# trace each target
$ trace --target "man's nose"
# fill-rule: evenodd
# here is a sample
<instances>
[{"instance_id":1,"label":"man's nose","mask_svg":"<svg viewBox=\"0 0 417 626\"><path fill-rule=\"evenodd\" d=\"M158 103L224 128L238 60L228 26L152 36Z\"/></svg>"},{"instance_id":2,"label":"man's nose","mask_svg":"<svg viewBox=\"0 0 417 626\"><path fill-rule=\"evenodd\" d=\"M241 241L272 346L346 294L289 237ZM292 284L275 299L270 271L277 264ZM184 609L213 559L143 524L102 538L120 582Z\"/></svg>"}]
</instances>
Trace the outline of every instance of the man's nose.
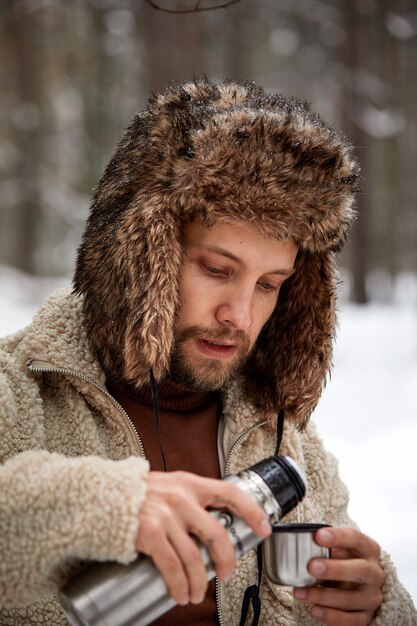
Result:
<instances>
[{"instance_id":1,"label":"man's nose","mask_svg":"<svg viewBox=\"0 0 417 626\"><path fill-rule=\"evenodd\" d=\"M252 325L252 294L242 292L241 290L237 290L229 296L225 302L224 302L218 307L216 317L217 321L224 325L245 331Z\"/></svg>"}]
</instances>

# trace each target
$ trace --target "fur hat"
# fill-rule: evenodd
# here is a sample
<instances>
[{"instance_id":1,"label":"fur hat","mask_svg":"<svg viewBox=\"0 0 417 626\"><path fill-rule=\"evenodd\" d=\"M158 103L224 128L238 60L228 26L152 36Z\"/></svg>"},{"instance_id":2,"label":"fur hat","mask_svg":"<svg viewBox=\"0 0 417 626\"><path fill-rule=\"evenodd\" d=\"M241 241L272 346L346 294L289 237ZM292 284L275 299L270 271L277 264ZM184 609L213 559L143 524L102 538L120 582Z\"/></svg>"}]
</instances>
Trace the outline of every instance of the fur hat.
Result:
<instances>
[{"instance_id":1,"label":"fur hat","mask_svg":"<svg viewBox=\"0 0 417 626\"><path fill-rule=\"evenodd\" d=\"M316 405L329 371L335 327L335 255L344 243L352 216L353 193L357 190L359 172L348 143L299 100L266 94L260 86L229 81L214 82L201 78L189 83L175 84L151 99L148 108L134 118L111 160L96 191L77 260L74 282L75 291L84 295L84 311L91 344L109 377L139 387L148 382L150 367L158 380L166 374L170 357L182 259L181 232L183 224L199 215L207 226L233 219L253 221L266 235L282 240L292 238L300 248L296 262L296 272L284 283L277 306L262 331L244 372L245 392L256 405L267 410L282 410L301 427Z\"/></svg>"}]
</instances>

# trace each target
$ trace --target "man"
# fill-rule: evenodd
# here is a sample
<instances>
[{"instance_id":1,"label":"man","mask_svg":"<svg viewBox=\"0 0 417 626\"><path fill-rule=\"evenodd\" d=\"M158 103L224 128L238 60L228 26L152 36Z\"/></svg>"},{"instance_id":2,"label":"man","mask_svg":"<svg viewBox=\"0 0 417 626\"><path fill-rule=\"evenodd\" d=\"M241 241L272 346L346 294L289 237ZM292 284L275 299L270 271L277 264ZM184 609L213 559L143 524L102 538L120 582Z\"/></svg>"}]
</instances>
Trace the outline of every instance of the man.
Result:
<instances>
[{"instance_id":1,"label":"man","mask_svg":"<svg viewBox=\"0 0 417 626\"><path fill-rule=\"evenodd\" d=\"M134 119L98 186L78 256L73 293L59 292L50 298L27 329L2 341L1 486L0 520L2 624L67 624L54 593L86 560L131 562L139 551L153 557L178 605L157 624L239 624L244 591L258 580L257 557L252 551L236 564L227 535L206 509L226 506L239 515L263 538L271 531L263 513L251 498L218 478L248 467L275 452L278 413L286 422L280 451L296 459L307 475L309 490L304 502L285 521L324 522L334 527L317 532L317 543L331 547L333 559L312 561L309 570L327 585L295 590L274 585L263 574L260 591L262 624L313 625L417 624L416 612L389 559L374 542L356 529L347 514L347 492L339 480L335 461L323 448L309 419L329 371L335 322L335 255L346 238L359 171L347 143L299 101L266 95L259 86L203 80L172 86L152 99L148 108ZM217 590L207 584L204 569L191 535L208 547L219 579Z\"/></svg>"}]
</instances>

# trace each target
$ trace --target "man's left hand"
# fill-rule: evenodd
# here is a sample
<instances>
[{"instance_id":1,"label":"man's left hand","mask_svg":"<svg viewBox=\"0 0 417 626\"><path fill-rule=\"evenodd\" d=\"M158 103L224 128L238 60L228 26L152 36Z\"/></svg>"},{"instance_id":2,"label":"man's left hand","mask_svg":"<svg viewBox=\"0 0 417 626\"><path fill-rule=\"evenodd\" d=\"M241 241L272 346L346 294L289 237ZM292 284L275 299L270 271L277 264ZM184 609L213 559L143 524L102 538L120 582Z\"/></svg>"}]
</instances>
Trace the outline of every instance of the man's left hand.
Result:
<instances>
[{"instance_id":1,"label":"man's left hand","mask_svg":"<svg viewBox=\"0 0 417 626\"><path fill-rule=\"evenodd\" d=\"M312 559L308 567L309 573L322 581L324 586L328 583L336 583L331 586L298 588L294 590L294 595L298 600L312 605L311 614L317 621L328 626L369 626L382 600L381 588L385 580L385 575L380 564L380 546L374 541L356 529L331 527L321 529L315 533L315 540L319 545L331 548L331 559Z\"/></svg>"}]
</instances>

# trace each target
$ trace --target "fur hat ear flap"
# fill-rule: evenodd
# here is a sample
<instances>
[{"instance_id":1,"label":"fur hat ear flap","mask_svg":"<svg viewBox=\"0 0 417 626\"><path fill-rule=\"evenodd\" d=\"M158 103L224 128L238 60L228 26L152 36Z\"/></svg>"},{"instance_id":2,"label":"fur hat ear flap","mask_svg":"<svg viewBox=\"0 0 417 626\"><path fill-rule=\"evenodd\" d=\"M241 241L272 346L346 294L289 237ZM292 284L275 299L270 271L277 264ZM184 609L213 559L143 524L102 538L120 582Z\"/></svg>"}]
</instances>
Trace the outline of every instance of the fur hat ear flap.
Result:
<instances>
[{"instance_id":1,"label":"fur hat ear flap","mask_svg":"<svg viewBox=\"0 0 417 626\"><path fill-rule=\"evenodd\" d=\"M126 321L126 333L123 352L124 356L124 379L138 388L148 382L150 367L158 380L167 371L173 341L175 314L175 304L178 300L178 284L182 259L182 249L178 223L169 208L162 205L159 198L153 202L150 198L139 224L137 212L128 211L122 230L127 236L126 244L129 248L129 262L131 287L129 295L128 314Z\"/></svg>"},{"instance_id":2,"label":"fur hat ear flap","mask_svg":"<svg viewBox=\"0 0 417 626\"><path fill-rule=\"evenodd\" d=\"M313 253L300 249L295 265L296 271L283 285L275 311L263 329L245 369L246 384L245 388L248 394L261 409L277 411L284 408L287 417L301 428L305 425L319 398L331 366L332 346L336 326L335 310L336 289L332 253Z\"/></svg>"}]
</instances>

